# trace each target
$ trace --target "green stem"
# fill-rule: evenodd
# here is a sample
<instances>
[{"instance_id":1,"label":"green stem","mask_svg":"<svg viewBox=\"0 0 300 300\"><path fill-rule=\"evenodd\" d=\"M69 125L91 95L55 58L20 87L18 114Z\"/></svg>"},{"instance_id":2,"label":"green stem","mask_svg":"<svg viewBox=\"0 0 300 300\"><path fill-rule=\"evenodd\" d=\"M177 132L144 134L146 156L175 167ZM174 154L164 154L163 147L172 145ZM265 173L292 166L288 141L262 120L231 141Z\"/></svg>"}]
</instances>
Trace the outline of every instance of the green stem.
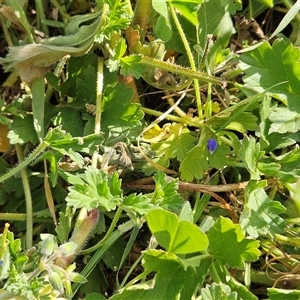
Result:
<instances>
[{"instance_id":1,"label":"green stem","mask_svg":"<svg viewBox=\"0 0 300 300\"><path fill-rule=\"evenodd\" d=\"M300 238L298 237L287 237L282 235L276 234L275 235L276 241L279 241L280 243L289 245L294 247L298 247L299 249L300 245Z\"/></svg>"},{"instance_id":2,"label":"green stem","mask_svg":"<svg viewBox=\"0 0 300 300\"><path fill-rule=\"evenodd\" d=\"M44 32L48 37L49 35L48 27L44 24L45 16L43 4L43 1L39 0L35 0L37 16L37 28L42 29L43 33Z\"/></svg>"},{"instance_id":3,"label":"green stem","mask_svg":"<svg viewBox=\"0 0 300 300\"><path fill-rule=\"evenodd\" d=\"M72 18L69 14L68 15L57 0L50 0L53 6L57 8L59 12L62 16L64 18L68 21L70 22Z\"/></svg>"},{"instance_id":4,"label":"green stem","mask_svg":"<svg viewBox=\"0 0 300 300\"><path fill-rule=\"evenodd\" d=\"M103 77L104 59L103 57L99 57L98 59L97 76L96 105L95 126L94 130L95 134L100 134L101 128L101 121L102 107L103 87ZM92 161L92 165L93 167L97 167L97 162L98 152L93 153Z\"/></svg>"},{"instance_id":5,"label":"green stem","mask_svg":"<svg viewBox=\"0 0 300 300\"><path fill-rule=\"evenodd\" d=\"M7 243L6 239L7 237L8 229L10 225L9 223L5 223L5 224L2 236L0 252L0 261L2 262L3 257L7 248Z\"/></svg>"},{"instance_id":6,"label":"green stem","mask_svg":"<svg viewBox=\"0 0 300 300\"><path fill-rule=\"evenodd\" d=\"M61 74L63 70L65 65L68 58L66 55L64 58L60 59L55 69L54 74L55 76L60 77ZM49 85L48 86L45 96L45 102L49 102L52 94L54 90L53 86Z\"/></svg>"},{"instance_id":7,"label":"green stem","mask_svg":"<svg viewBox=\"0 0 300 300\"><path fill-rule=\"evenodd\" d=\"M42 153L49 144L47 142L43 141L26 159L19 162L18 166L17 166L7 173L0 177L0 183L8 179L13 176L19 172L32 162L38 156Z\"/></svg>"},{"instance_id":8,"label":"green stem","mask_svg":"<svg viewBox=\"0 0 300 300\"><path fill-rule=\"evenodd\" d=\"M177 16L173 6L171 3L169 6L171 14L173 18L178 31L185 48L191 67L192 71L196 71L196 67L191 49L185 35ZM200 93L200 89L198 80L195 77L194 79L195 97L198 111L198 115L201 121L203 118L203 112L201 98Z\"/></svg>"},{"instance_id":9,"label":"green stem","mask_svg":"<svg viewBox=\"0 0 300 300\"><path fill-rule=\"evenodd\" d=\"M83 250L78 254L83 255L85 255L90 253L98 249L103 246L103 245L106 241L111 235L121 215L122 211L122 207L120 206L119 206L116 212L108 230L106 234L103 238L103 239L93 246L87 249Z\"/></svg>"},{"instance_id":10,"label":"green stem","mask_svg":"<svg viewBox=\"0 0 300 300\"><path fill-rule=\"evenodd\" d=\"M191 70L191 69L167 62L152 58L144 56L141 56L141 58L140 63L144 65L148 66L165 70L169 72L175 73L181 75L191 78L200 80L202 82L206 83L210 83L220 85L222 82L222 80L218 78L199 71Z\"/></svg>"},{"instance_id":11,"label":"green stem","mask_svg":"<svg viewBox=\"0 0 300 300\"><path fill-rule=\"evenodd\" d=\"M151 0L138 0L136 3L134 14L132 21L133 25L139 25L140 27L143 31L145 33L147 28L152 2Z\"/></svg>"},{"instance_id":12,"label":"green stem","mask_svg":"<svg viewBox=\"0 0 300 300\"><path fill-rule=\"evenodd\" d=\"M165 119L179 123L182 123L190 126L201 127L202 123L200 122L195 122L191 121L188 117L184 118L171 115L167 115L166 117L165 115ZM158 111L143 107L141 108L144 113L155 116L159 117L164 113L162 113Z\"/></svg>"},{"instance_id":13,"label":"green stem","mask_svg":"<svg viewBox=\"0 0 300 300\"><path fill-rule=\"evenodd\" d=\"M16 213L0 213L0 220L3 221L1 220L12 221L25 221L26 219L26 214Z\"/></svg>"},{"instance_id":14,"label":"green stem","mask_svg":"<svg viewBox=\"0 0 300 300\"><path fill-rule=\"evenodd\" d=\"M33 219L32 204L32 200L29 182L26 170L26 168L22 168L21 171L21 175L24 192L26 204L26 248L28 251L31 247L32 249L33 229ZM18 144L15 146L19 162L25 161L24 160L23 154L21 146Z\"/></svg>"}]
</instances>

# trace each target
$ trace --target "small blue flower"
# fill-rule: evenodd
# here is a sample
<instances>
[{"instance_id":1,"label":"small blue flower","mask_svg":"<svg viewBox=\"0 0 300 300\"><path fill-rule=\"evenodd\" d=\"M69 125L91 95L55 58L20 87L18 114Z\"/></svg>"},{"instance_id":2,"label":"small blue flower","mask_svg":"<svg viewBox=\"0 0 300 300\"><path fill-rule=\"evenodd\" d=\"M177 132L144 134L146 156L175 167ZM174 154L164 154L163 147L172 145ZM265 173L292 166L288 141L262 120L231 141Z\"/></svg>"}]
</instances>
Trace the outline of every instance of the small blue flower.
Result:
<instances>
[{"instance_id":1,"label":"small blue flower","mask_svg":"<svg viewBox=\"0 0 300 300\"><path fill-rule=\"evenodd\" d=\"M218 145L218 144L217 140L212 138L213 139L208 139L207 143L207 147L211 155L212 154L213 154L216 149L217 149Z\"/></svg>"}]
</instances>

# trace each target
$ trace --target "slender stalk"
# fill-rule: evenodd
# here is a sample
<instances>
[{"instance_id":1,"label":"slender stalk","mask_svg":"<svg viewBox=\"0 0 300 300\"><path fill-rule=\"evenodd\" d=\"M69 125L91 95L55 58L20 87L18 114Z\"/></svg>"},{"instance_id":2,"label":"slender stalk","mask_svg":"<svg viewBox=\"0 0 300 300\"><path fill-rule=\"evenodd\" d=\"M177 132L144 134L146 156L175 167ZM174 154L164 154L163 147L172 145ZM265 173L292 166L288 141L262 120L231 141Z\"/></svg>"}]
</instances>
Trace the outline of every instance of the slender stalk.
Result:
<instances>
[{"instance_id":1,"label":"slender stalk","mask_svg":"<svg viewBox=\"0 0 300 300\"><path fill-rule=\"evenodd\" d=\"M3 220L8 221L25 221L26 219L26 214L16 213L0 213L0 220L3 221Z\"/></svg>"},{"instance_id":2,"label":"slender stalk","mask_svg":"<svg viewBox=\"0 0 300 300\"><path fill-rule=\"evenodd\" d=\"M96 105L95 125L95 126L94 130L95 134L99 134L101 130L101 121L102 107L103 87L103 76L104 58L99 56L98 60L97 77ZM96 151L93 155L92 160L92 165L93 167L97 167L97 158L98 154Z\"/></svg>"},{"instance_id":3,"label":"slender stalk","mask_svg":"<svg viewBox=\"0 0 300 300\"><path fill-rule=\"evenodd\" d=\"M24 192L26 205L26 217L27 215L26 222L26 248L27 250L31 248L32 248L33 230L33 221L32 204L32 200L29 182L26 170L27 169L23 168L21 170L21 175ZM22 162L24 159L22 150L21 146L18 144L15 146L19 162Z\"/></svg>"},{"instance_id":4,"label":"slender stalk","mask_svg":"<svg viewBox=\"0 0 300 300\"><path fill-rule=\"evenodd\" d=\"M179 123L183 123L191 126L200 127L198 126L202 124L199 122L194 122L190 120L188 116L185 118L175 116L171 115L166 115L164 119L165 119ZM162 116L163 113L158 111L143 107L141 108L143 112L148 114L151 115L159 117Z\"/></svg>"},{"instance_id":5,"label":"slender stalk","mask_svg":"<svg viewBox=\"0 0 300 300\"><path fill-rule=\"evenodd\" d=\"M7 173L0 177L0 183L8 179L13 176L19 172L33 161L38 156L42 153L49 144L45 141L43 141L25 160L19 161L19 162L18 166L17 166Z\"/></svg>"},{"instance_id":6,"label":"slender stalk","mask_svg":"<svg viewBox=\"0 0 300 300\"><path fill-rule=\"evenodd\" d=\"M44 20L46 19L44 11L43 2L42 0L35 0L37 16L37 26L40 30L40 27L44 33L48 36L49 36L49 34L48 27L44 24Z\"/></svg>"},{"instance_id":7,"label":"slender stalk","mask_svg":"<svg viewBox=\"0 0 300 300\"><path fill-rule=\"evenodd\" d=\"M144 56L142 56L140 62L141 64L152 67L161 69L174 73L198 80L206 83L210 83L220 85L222 82L222 80L218 78L199 71L191 70L191 69L167 62L152 58Z\"/></svg>"},{"instance_id":8,"label":"slender stalk","mask_svg":"<svg viewBox=\"0 0 300 300\"><path fill-rule=\"evenodd\" d=\"M169 6L172 17L179 32L180 37L183 42L191 67L192 71L196 71L196 67L191 49L184 33L181 25L179 21L173 6L170 4ZM198 80L194 77L194 84L195 92L196 104L197 102L198 115L201 120L203 119L203 112L201 99L200 92L200 88Z\"/></svg>"},{"instance_id":9,"label":"slender stalk","mask_svg":"<svg viewBox=\"0 0 300 300\"><path fill-rule=\"evenodd\" d=\"M54 74L55 76L60 77L61 74L68 58L68 56L66 56L59 60L59 61L55 69ZM48 85L47 90L45 96L45 102L49 102L49 101L54 90L54 88L50 85Z\"/></svg>"}]
</instances>

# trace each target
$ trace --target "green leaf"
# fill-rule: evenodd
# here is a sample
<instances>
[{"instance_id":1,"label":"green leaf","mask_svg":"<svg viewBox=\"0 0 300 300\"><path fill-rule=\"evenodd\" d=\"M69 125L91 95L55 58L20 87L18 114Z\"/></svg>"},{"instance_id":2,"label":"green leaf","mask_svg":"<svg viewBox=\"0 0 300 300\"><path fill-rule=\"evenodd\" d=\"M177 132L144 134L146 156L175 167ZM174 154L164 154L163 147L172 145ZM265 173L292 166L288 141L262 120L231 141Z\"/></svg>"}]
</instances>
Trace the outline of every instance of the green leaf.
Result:
<instances>
[{"instance_id":1,"label":"green leaf","mask_svg":"<svg viewBox=\"0 0 300 300\"><path fill-rule=\"evenodd\" d=\"M260 252L258 249L259 245L259 242L255 240L245 239L245 236L239 224L235 224L229 219L221 216L216 222L210 229L207 234L209 241L209 246L208 251L213 257L219 261L224 264L228 264L233 267L243 268L245 261L254 261L258 259Z\"/></svg>"},{"instance_id":2,"label":"green leaf","mask_svg":"<svg viewBox=\"0 0 300 300\"><path fill-rule=\"evenodd\" d=\"M191 150L195 145L196 139L187 128L183 124L173 123L168 126L164 125L164 139L158 142L152 141L151 146L152 150L156 152L160 156L166 157L170 159L177 158L181 163L185 157L187 152ZM159 159L158 161L159 165L160 163ZM159 138L159 136L156 137ZM155 140L155 135L154 138Z\"/></svg>"},{"instance_id":3,"label":"green leaf","mask_svg":"<svg viewBox=\"0 0 300 300\"><path fill-rule=\"evenodd\" d=\"M52 119L54 125L56 126L60 126L61 129L64 130L73 136L82 136L83 134L83 123L82 116L79 111L69 107L60 107L58 114Z\"/></svg>"},{"instance_id":4,"label":"green leaf","mask_svg":"<svg viewBox=\"0 0 300 300\"><path fill-rule=\"evenodd\" d=\"M126 51L127 48L125 39L124 38L120 38L122 39L119 39L114 50L115 52L114 58L117 59L121 59L124 55Z\"/></svg>"},{"instance_id":5,"label":"green leaf","mask_svg":"<svg viewBox=\"0 0 300 300\"><path fill-rule=\"evenodd\" d=\"M143 113L139 104L133 103L129 103L133 96L133 90L126 87L126 85L122 83L111 85L107 85L104 91L103 106L102 121L102 125L101 129L105 132L105 135L110 144L115 144L118 140L127 141L127 139L131 139L136 138L139 133L141 129L141 123L140 121L143 117Z\"/></svg>"},{"instance_id":6,"label":"green leaf","mask_svg":"<svg viewBox=\"0 0 300 300\"><path fill-rule=\"evenodd\" d=\"M226 5L224 5L224 0L211 0L202 2L198 11L197 16L199 25L198 32L198 42L197 44L201 46L202 54L203 55L208 35L212 34L216 39L213 45L209 49L207 57L207 61L211 64L210 68L214 69L214 65L216 58L217 53L221 50L225 48L228 44L231 35L235 33L234 25L233 25L230 14Z\"/></svg>"},{"instance_id":7,"label":"green leaf","mask_svg":"<svg viewBox=\"0 0 300 300\"><path fill-rule=\"evenodd\" d=\"M67 95L71 97L76 97L76 102L80 102L83 101L89 103L95 103L96 93L96 80L97 76L96 72L97 60L96 56L93 54L88 54L81 57L71 57L68 63L67 68L68 78L61 84L60 89L62 95ZM84 104L81 105L84 106Z\"/></svg>"},{"instance_id":8,"label":"green leaf","mask_svg":"<svg viewBox=\"0 0 300 300\"><path fill-rule=\"evenodd\" d=\"M105 300L108 299L103 296L103 295L96 293L89 293L85 298L85 300Z\"/></svg>"},{"instance_id":9,"label":"green leaf","mask_svg":"<svg viewBox=\"0 0 300 300\"><path fill-rule=\"evenodd\" d=\"M300 113L300 108L299 104L300 98L300 88L299 84L300 76L300 65L299 61L300 55L300 50L292 45L288 40L280 38L281 39L276 39L272 46L267 42L263 42L260 46L246 53L243 53L240 58L241 62L239 65L245 74L244 78L245 86L258 92L262 92L267 90L286 104L290 110L295 112Z\"/></svg>"},{"instance_id":10,"label":"green leaf","mask_svg":"<svg viewBox=\"0 0 300 300\"><path fill-rule=\"evenodd\" d=\"M184 254L197 252L199 251L203 251L207 248L208 244L208 240L205 234L195 225L187 221L179 221L178 217L173 213L160 209L154 209L149 212L146 217L148 225L152 233L156 238L159 244L172 253Z\"/></svg>"},{"instance_id":11,"label":"green leaf","mask_svg":"<svg viewBox=\"0 0 300 300\"><path fill-rule=\"evenodd\" d=\"M229 286L225 284L221 283L220 284L214 283L210 285L206 285L206 287L205 288L201 288L201 297L203 297L199 299L216 300L239 300L238 295L236 292L232 292Z\"/></svg>"},{"instance_id":12,"label":"green leaf","mask_svg":"<svg viewBox=\"0 0 300 300\"><path fill-rule=\"evenodd\" d=\"M172 34L173 34L170 22L165 18L163 16L159 16L159 17L155 25L154 32L155 30L155 35L160 39L165 42L167 42L172 38Z\"/></svg>"},{"instance_id":13,"label":"green leaf","mask_svg":"<svg viewBox=\"0 0 300 300\"><path fill-rule=\"evenodd\" d=\"M146 69L146 67L145 66L140 64L139 62L141 61L141 56L137 55L129 55L131 56L126 56L121 58L120 61L121 68L120 73L125 77L131 74L137 79L139 79L144 73Z\"/></svg>"},{"instance_id":14,"label":"green leaf","mask_svg":"<svg viewBox=\"0 0 300 300\"><path fill-rule=\"evenodd\" d=\"M169 19L169 14L167 4L167 0L152 0L152 5L155 10L166 19Z\"/></svg>"},{"instance_id":15,"label":"green leaf","mask_svg":"<svg viewBox=\"0 0 300 300\"><path fill-rule=\"evenodd\" d=\"M209 166L207 159L209 153L207 149L206 145L202 144L203 145L198 145L193 148L193 149L186 153L186 157L183 161L180 167L181 176L180 174L180 176L182 180L186 180L187 181L192 182L194 178L196 179L200 179L204 176L205 170L207 170Z\"/></svg>"},{"instance_id":16,"label":"green leaf","mask_svg":"<svg viewBox=\"0 0 300 300\"><path fill-rule=\"evenodd\" d=\"M135 193L133 194L128 195L130 196L125 197L122 203L124 206L124 210L132 210L137 212L138 214L143 215L149 212L154 206L154 205L150 203L150 198L145 195L141 195L143 194L136 195Z\"/></svg>"},{"instance_id":17,"label":"green leaf","mask_svg":"<svg viewBox=\"0 0 300 300\"><path fill-rule=\"evenodd\" d=\"M182 162L180 169L182 179L190 182L194 179L201 179L209 168L222 168L226 163L227 159L227 155L228 155L230 151L229 147L221 143L219 145L215 151L211 155L207 146L208 137L203 135L201 142L199 141L198 145L188 152L186 154L185 158Z\"/></svg>"},{"instance_id":18,"label":"green leaf","mask_svg":"<svg viewBox=\"0 0 300 300\"><path fill-rule=\"evenodd\" d=\"M70 183L74 182L74 185L68 188L69 192L66 198L67 206L70 206L76 208L86 207L89 210L93 208L99 208L104 211L110 211L115 209L117 205L121 204L122 198L121 182L118 178L117 173L114 173L110 176L108 178L104 171L96 169L97 168L88 167L84 174L79 175L75 176L75 175L68 174L68 179Z\"/></svg>"},{"instance_id":19,"label":"green leaf","mask_svg":"<svg viewBox=\"0 0 300 300\"><path fill-rule=\"evenodd\" d=\"M242 10L243 6L242 0L230 1L232 0L227 0L226 3L227 8L230 14L232 15L236 13L236 11L241 10Z\"/></svg>"},{"instance_id":20,"label":"green leaf","mask_svg":"<svg viewBox=\"0 0 300 300\"><path fill-rule=\"evenodd\" d=\"M200 6L198 5L204 1L201 0L171 0L169 5L173 5L176 10L178 10L183 17L184 17L195 26L199 25L198 24L197 15L197 7Z\"/></svg>"},{"instance_id":21,"label":"green leaf","mask_svg":"<svg viewBox=\"0 0 300 300\"><path fill-rule=\"evenodd\" d=\"M251 112L243 112L238 115L239 116L234 117L234 120L230 122L229 123L225 128L230 130L234 130L242 133L246 133L248 131L254 131L256 130L258 126L257 121L257 117ZM226 118L222 118L223 120L222 119L223 122L226 121ZM230 118L227 119L230 121Z\"/></svg>"},{"instance_id":22,"label":"green leaf","mask_svg":"<svg viewBox=\"0 0 300 300\"><path fill-rule=\"evenodd\" d=\"M8 134L8 138L10 139L10 143L13 144L24 144L30 141L33 145L37 144L38 140L34 127L33 122L33 116L28 115L21 118L22 117L17 117L15 116L13 121L11 124L11 129Z\"/></svg>"},{"instance_id":23,"label":"green leaf","mask_svg":"<svg viewBox=\"0 0 300 300\"><path fill-rule=\"evenodd\" d=\"M158 171L153 177L153 178L155 182L155 190L152 197L151 202L154 203L165 209L170 210L175 212L179 212L184 204L184 200L177 191L178 189L178 180L172 180L167 182L165 173L161 172L163 171Z\"/></svg>"},{"instance_id":24,"label":"green leaf","mask_svg":"<svg viewBox=\"0 0 300 300\"><path fill-rule=\"evenodd\" d=\"M274 133L272 132L283 133L289 132L293 133L299 131L300 127L300 114L296 112L290 110L289 108L285 107L278 107L274 109L273 110L269 116L269 120L272 122L269 130L269 134Z\"/></svg>"},{"instance_id":25,"label":"green leaf","mask_svg":"<svg viewBox=\"0 0 300 300\"><path fill-rule=\"evenodd\" d=\"M242 213L240 219L240 223L243 230L256 239L260 235L266 236L269 235L273 236L277 233L283 233L285 226L285 220L278 215L282 213L286 210L280 203L269 198L264 189L267 185L267 181L250 181L245 190L245 205Z\"/></svg>"},{"instance_id":26,"label":"green leaf","mask_svg":"<svg viewBox=\"0 0 300 300\"><path fill-rule=\"evenodd\" d=\"M0 63L3 64L6 71L17 69L21 77L24 81L31 82L34 78L41 77L46 73L48 65L50 66L66 55L81 56L87 51L94 40L94 37L101 24L100 20L101 12L97 12L97 13L85 15L79 15L72 18L72 20L66 29L66 36L59 36L50 38L41 44L32 44L21 46L10 47L9 53L4 59L0 59ZM91 22L87 25L83 25L87 22Z\"/></svg>"},{"instance_id":27,"label":"green leaf","mask_svg":"<svg viewBox=\"0 0 300 300\"><path fill-rule=\"evenodd\" d=\"M268 288L268 299L273 300L298 300L300 296L300 291L298 290L293 289L293 290L280 289L276 288Z\"/></svg>"},{"instance_id":28,"label":"green leaf","mask_svg":"<svg viewBox=\"0 0 300 300\"><path fill-rule=\"evenodd\" d=\"M201 258L199 256L195 258L193 262L185 260L186 266L184 269L183 264L183 260L181 260L174 254L167 253L161 250L148 250L144 252L144 260L143 265L145 268L145 273L157 272L153 280L140 284L136 284L127 288L119 293L114 295L110 300L129 300L133 299L138 300L149 300L158 299L162 300L179 299L191 299L197 286L203 282L206 276L211 261L210 257Z\"/></svg>"},{"instance_id":29,"label":"green leaf","mask_svg":"<svg viewBox=\"0 0 300 300\"><path fill-rule=\"evenodd\" d=\"M31 86L32 94L32 107L34 122L34 126L40 141L44 138L44 121L45 99L45 81L43 77L41 78L35 78L32 82L32 88Z\"/></svg>"},{"instance_id":30,"label":"green leaf","mask_svg":"<svg viewBox=\"0 0 300 300\"><path fill-rule=\"evenodd\" d=\"M244 161L252 179L260 179L259 171L257 167L258 160L261 156L262 152L260 150L260 144L256 142L255 138L251 136L242 140L242 146L240 154L243 160Z\"/></svg>"}]
</instances>

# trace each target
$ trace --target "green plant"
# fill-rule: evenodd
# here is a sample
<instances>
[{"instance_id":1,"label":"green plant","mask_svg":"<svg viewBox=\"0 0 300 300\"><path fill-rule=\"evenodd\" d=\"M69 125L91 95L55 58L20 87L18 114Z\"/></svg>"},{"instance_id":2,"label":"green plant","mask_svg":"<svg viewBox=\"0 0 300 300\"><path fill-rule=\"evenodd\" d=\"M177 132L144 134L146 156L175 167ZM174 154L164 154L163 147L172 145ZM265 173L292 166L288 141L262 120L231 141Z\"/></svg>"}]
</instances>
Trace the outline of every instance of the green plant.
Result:
<instances>
[{"instance_id":1,"label":"green plant","mask_svg":"<svg viewBox=\"0 0 300 300\"><path fill-rule=\"evenodd\" d=\"M6 222L1 237L0 259L1 299L21 298L32 299L68 299L84 297L90 299L149 299L257 299L261 295L274 299L287 296L299 298L298 252L299 194L299 85L298 12L300 3L283 2L289 11L272 34L273 41L266 39L249 46L251 39L242 37L242 28L233 23L233 16L238 19L238 12L255 18L270 6L281 11L280 1L249 1L248 5L240 1L160 0L131 2L118 0L61 2L57 1L36 1L36 16L30 16L26 10L31 5L26 1L5 0L0 10L0 19L9 51L0 61L6 71L12 72L3 85L16 85L17 73L23 83L22 95L13 100L1 97L0 130L0 151L5 152L0 159L0 201L1 209L0 218ZM281 33L292 21L293 29L290 39ZM48 36L38 40L32 24ZM60 13L56 21L43 11ZM8 222L14 225L15 235L8 230ZM291 288L284 290L287 280Z\"/></svg>"}]
</instances>

